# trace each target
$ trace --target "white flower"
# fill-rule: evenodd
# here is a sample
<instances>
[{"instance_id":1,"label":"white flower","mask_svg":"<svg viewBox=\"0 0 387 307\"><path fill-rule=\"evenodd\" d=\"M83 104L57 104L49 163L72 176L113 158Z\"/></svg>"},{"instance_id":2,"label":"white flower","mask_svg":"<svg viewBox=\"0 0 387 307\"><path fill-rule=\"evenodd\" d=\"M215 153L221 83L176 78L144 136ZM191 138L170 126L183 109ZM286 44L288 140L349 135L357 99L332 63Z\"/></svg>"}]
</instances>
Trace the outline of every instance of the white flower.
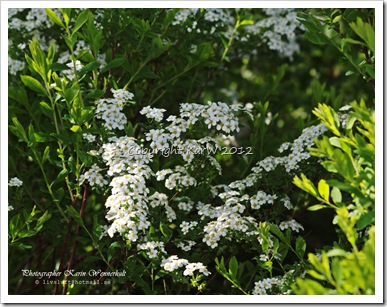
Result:
<instances>
[{"instance_id":1,"label":"white flower","mask_svg":"<svg viewBox=\"0 0 387 307\"><path fill-rule=\"evenodd\" d=\"M16 177L15 177L11 179L10 180L8 184L8 186L18 187L22 186L23 182L19 179Z\"/></svg>"},{"instance_id":2,"label":"white flower","mask_svg":"<svg viewBox=\"0 0 387 307\"><path fill-rule=\"evenodd\" d=\"M304 230L303 226L295 221L293 218L292 220L288 221L284 221L279 224L279 228L282 230L288 229L289 228L296 232L299 232L300 230Z\"/></svg>"}]
</instances>

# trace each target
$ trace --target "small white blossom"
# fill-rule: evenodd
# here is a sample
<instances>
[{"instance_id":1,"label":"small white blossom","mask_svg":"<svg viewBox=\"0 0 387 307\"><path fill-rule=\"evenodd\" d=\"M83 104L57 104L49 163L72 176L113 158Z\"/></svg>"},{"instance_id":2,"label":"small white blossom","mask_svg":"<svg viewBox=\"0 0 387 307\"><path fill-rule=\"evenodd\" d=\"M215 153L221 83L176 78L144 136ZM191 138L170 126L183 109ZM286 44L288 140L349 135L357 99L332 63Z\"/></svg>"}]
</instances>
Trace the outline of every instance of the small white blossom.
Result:
<instances>
[{"instance_id":1,"label":"small white blossom","mask_svg":"<svg viewBox=\"0 0 387 307\"><path fill-rule=\"evenodd\" d=\"M19 179L16 177L15 177L11 179L10 180L8 184L8 186L14 187L18 187L22 186L23 182Z\"/></svg>"}]
</instances>

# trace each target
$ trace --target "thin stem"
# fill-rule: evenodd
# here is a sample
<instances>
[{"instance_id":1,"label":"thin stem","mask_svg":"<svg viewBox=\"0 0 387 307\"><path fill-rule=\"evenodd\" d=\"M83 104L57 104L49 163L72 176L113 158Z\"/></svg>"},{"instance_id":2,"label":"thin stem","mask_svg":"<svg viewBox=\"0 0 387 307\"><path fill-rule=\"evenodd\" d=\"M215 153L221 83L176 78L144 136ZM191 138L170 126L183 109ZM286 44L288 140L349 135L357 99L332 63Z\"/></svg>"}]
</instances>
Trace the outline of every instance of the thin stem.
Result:
<instances>
[{"instance_id":1,"label":"thin stem","mask_svg":"<svg viewBox=\"0 0 387 307\"><path fill-rule=\"evenodd\" d=\"M133 74L127 83L123 88L125 91L134 79L145 66L148 62L149 61L146 61L142 64L141 64L137 71Z\"/></svg>"},{"instance_id":2,"label":"thin stem","mask_svg":"<svg viewBox=\"0 0 387 307\"><path fill-rule=\"evenodd\" d=\"M57 119L55 102L51 94L51 89L48 83L45 84L49 100L50 100L51 106L53 110L53 115L55 128L58 135L60 134L60 131ZM65 178L66 185L69 192L70 198L72 203L73 203L75 198L74 197L70 184L68 174ZM64 149L62 145L61 141L58 140L57 142L59 149L60 154L64 156ZM67 171L67 168L63 157L61 157L62 163L62 169Z\"/></svg>"},{"instance_id":3,"label":"thin stem","mask_svg":"<svg viewBox=\"0 0 387 307\"><path fill-rule=\"evenodd\" d=\"M228 52L230 47L231 47L233 41L236 33L237 32L240 25L240 18L238 13L236 10L237 20L232 33L230 37L227 45L223 53L221 60L222 63L223 61L226 56Z\"/></svg>"},{"instance_id":4,"label":"thin stem","mask_svg":"<svg viewBox=\"0 0 387 307\"><path fill-rule=\"evenodd\" d=\"M57 207L57 208L61 214L64 218L66 222L69 222L68 218L67 218L59 204L60 203L55 202L55 196L50 185L45 171L41 162L34 149L32 149L32 152L36 161L38 164L39 168L40 168L44 178L48 191Z\"/></svg>"},{"instance_id":5,"label":"thin stem","mask_svg":"<svg viewBox=\"0 0 387 307\"><path fill-rule=\"evenodd\" d=\"M178 78L186 73L201 63L201 62L198 63L192 66L188 66L181 72L177 74L168 80L164 82L155 88L155 90L157 90Z\"/></svg>"}]
</instances>

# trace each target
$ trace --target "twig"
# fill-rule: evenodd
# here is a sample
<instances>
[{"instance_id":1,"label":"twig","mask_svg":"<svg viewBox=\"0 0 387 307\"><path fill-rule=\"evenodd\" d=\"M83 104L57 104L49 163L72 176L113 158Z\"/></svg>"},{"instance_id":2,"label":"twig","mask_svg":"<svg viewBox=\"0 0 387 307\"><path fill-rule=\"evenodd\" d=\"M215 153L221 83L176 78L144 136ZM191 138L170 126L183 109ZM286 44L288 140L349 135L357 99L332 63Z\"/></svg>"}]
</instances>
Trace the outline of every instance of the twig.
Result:
<instances>
[{"instance_id":1,"label":"twig","mask_svg":"<svg viewBox=\"0 0 387 307\"><path fill-rule=\"evenodd\" d=\"M72 251L68 265L67 270L70 271L73 267L78 243L77 238L78 237L80 233L81 227L82 226L78 225L76 231L75 238L74 236ZM86 186L84 186L84 190L80 212L80 217L83 218L85 206L88 194L88 190ZM68 273L66 276L65 274L65 282L63 286L63 289L62 294L65 295L67 291L68 286L67 281L69 277Z\"/></svg>"}]
</instances>

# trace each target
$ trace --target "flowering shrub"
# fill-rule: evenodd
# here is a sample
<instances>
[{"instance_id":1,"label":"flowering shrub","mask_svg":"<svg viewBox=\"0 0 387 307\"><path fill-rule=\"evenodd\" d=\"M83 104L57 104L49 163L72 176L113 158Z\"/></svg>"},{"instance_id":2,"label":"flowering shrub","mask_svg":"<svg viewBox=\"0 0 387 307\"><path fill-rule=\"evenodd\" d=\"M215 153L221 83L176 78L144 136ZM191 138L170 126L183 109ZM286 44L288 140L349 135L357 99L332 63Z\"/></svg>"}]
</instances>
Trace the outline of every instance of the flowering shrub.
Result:
<instances>
[{"instance_id":1,"label":"flowering shrub","mask_svg":"<svg viewBox=\"0 0 387 307\"><path fill-rule=\"evenodd\" d=\"M10 276L9 281L16 294L25 292L18 286L23 283L29 294L267 294L374 293L374 279L368 278L358 292L349 277L340 279L338 266L354 267L354 259L371 256L373 247L374 203L373 125L372 115L374 71L373 10L249 9L67 9L9 9L9 106L10 154L9 245L13 255L9 265L12 271L34 250L39 257L28 262L28 270L72 272L52 279L56 282L35 285L26 277ZM305 226L309 209L323 208L327 205L336 209L335 222L343 232L328 238L331 248L324 248L321 240L316 251L307 236L315 230ZM66 281L83 277L72 273L98 269L106 273L100 277L113 276L108 287L70 286ZM309 82L319 62L335 69L340 86L325 90L330 75L322 70L321 76ZM321 48L339 47L337 21L353 30L344 32L341 46L333 58L327 60ZM370 102L352 105L353 113L346 107L333 111L347 104L346 88L359 87L353 98ZM359 72L348 78L336 59L341 55ZM322 270L328 257L334 257L331 263L334 277ZM323 204L309 207L314 195ZM328 282L322 285L305 277L307 273L313 278ZM323 218L326 229L332 229L331 220ZM285 73L293 74L293 81L285 81ZM316 59L306 57L311 51L320 56ZM317 31L330 28L329 36ZM343 176L346 183L338 181L335 174ZM355 239L366 229L361 242ZM322 99L333 106L317 104ZM375 272L372 264L365 273ZM316 258L320 251L323 265ZM313 112L321 122L308 115ZM355 126L361 134L352 134ZM357 63L362 56L367 63ZM346 205L351 196L354 204ZM295 93L289 94L290 85Z\"/></svg>"}]
</instances>

